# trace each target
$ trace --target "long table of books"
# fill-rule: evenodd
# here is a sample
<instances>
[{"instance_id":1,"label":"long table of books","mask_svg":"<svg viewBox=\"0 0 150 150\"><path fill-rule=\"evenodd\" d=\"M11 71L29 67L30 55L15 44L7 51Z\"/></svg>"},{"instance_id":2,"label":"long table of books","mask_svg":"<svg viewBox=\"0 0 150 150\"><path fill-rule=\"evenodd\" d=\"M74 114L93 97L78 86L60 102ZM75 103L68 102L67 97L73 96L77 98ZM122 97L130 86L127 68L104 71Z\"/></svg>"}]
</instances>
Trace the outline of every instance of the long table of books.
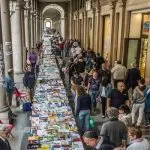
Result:
<instances>
[{"instance_id":1,"label":"long table of books","mask_svg":"<svg viewBox=\"0 0 150 150\"><path fill-rule=\"evenodd\" d=\"M60 76L58 67L56 63L55 56L52 56L51 53L50 46L47 46L44 51L43 58L41 61L40 67L40 71L38 76L37 81L34 99L32 107L32 114L30 118L31 122L31 128L30 135L28 138L28 142L27 149L42 150L84 150L82 142L79 134L77 128L75 120L70 106L69 105L68 99L66 95L66 91Z\"/></svg>"}]
</instances>

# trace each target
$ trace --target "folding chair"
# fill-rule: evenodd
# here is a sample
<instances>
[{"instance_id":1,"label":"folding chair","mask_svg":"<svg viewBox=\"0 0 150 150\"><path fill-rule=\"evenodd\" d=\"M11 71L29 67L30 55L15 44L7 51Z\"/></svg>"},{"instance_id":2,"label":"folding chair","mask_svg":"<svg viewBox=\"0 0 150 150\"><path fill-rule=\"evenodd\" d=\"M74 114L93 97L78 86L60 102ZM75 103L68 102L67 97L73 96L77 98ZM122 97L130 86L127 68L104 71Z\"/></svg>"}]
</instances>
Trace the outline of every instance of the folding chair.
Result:
<instances>
[{"instance_id":1,"label":"folding chair","mask_svg":"<svg viewBox=\"0 0 150 150\"><path fill-rule=\"evenodd\" d=\"M16 100L18 100L20 103L20 101L24 103L24 101L25 103L27 99L27 95L26 92L20 92L15 86L15 90Z\"/></svg>"},{"instance_id":2,"label":"folding chair","mask_svg":"<svg viewBox=\"0 0 150 150\"><path fill-rule=\"evenodd\" d=\"M14 126L11 124L9 124L8 127L10 130L9 136L10 135L13 139L14 137L12 133L11 134L11 130L12 130ZM4 124L3 123L0 119L0 124Z\"/></svg>"}]
</instances>

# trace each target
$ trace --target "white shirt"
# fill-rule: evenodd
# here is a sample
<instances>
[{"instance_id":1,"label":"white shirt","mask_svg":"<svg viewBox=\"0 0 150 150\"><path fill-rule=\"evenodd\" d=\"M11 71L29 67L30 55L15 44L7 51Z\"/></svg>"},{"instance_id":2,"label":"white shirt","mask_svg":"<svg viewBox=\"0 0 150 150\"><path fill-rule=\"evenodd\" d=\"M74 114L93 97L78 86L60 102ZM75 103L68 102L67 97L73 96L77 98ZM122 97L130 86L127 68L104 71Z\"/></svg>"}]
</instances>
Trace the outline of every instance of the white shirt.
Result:
<instances>
[{"instance_id":1,"label":"white shirt","mask_svg":"<svg viewBox=\"0 0 150 150\"><path fill-rule=\"evenodd\" d=\"M138 140L134 140L131 145L130 144L128 148L127 146L127 150L150 150L150 145L147 139L136 139Z\"/></svg>"},{"instance_id":2,"label":"white shirt","mask_svg":"<svg viewBox=\"0 0 150 150\"><path fill-rule=\"evenodd\" d=\"M102 97L106 97L105 87L102 87L102 91L101 95Z\"/></svg>"}]
</instances>

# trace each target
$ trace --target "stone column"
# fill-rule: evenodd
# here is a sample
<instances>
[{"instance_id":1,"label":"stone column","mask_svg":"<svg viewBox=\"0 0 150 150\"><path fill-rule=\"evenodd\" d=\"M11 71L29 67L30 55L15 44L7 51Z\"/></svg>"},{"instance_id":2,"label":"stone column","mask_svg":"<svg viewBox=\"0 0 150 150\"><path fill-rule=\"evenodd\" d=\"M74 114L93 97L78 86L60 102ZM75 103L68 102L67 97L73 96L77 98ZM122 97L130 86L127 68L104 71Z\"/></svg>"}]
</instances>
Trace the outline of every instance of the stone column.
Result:
<instances>
[{"instance_id":1,"label":"stone column","mask_svg":"<svg viewBox=\"0 0 150 150\"><path fill-rule=\"evenodd\" d=\"M71 39L73 35L72 30L73 30L73 26L72 13L72 1L70 1L69 4L69 39Z\"/></svg>"},{"instance_id":2,"label":"stone column","mask_svg":"<svg viewBox=\"0 0 150 150\"><path fill-rule=\"evenodd\" d=\"M31 39L30 35L31 31L30 26L30 17L29 10L25 10L25 45L28 51L32 50L31 49Z\"/></svg>"},{"instance_id":3,"label":"stone column","mask_svg":"<svg viewBox=\"0 0 150 150\"><path fill-rule=\"evenodd\" d=\"M112 62L115 62L117 59L117 54L120 54L120 52L118 48L118 44L119 40L118 42L119 38L118 40L119 26L120 26L119 21L119 13L116 13L114 20L114 31L115 33L113 39L113 49L112 58Z\"/></svg>"},{"instance_id":4,"label":"stone column","mask_svg":"<svg viewBox=\"0 0 150 150\"><path fill-rule=\"evenodd\" d=\"M89 41L89 17L87 15L86 20L86 24L85 33L86 31L85 36L86 36L85 39L85 49L88 49L90 47L89 43L88 39Z\"/></svg>"},{"instance_id":5,"label":"stone column","mask_svg":"<svg viewBox=\"0 0 150 150\"><path fill-rule=\"evenodd\" d=\"M110 65L113 64L114 64L113 59L111 56L111 55L113 52L113 45L114 31L114 21L115 15L115 11L114 6L115 8L115 3L116 2L110 4L110 13L111 11L110 16L110 26L111 30L110 37L111 35L110 44L110 58L109 56L110 62L109 60Z\"/></svg>"},{"instance_id":6,"label":"stone column","mask_svg":"<svg viewBox=\"0 0 150 150\"><path fill-rule=\"evenodd\" d=\"M34 5L33 0L31 0L31 4L32 10L30 12L30 23L31 31L30 35L31 39L31 48L35 47L34 46L34 8L33 10Z\"/></svg>"},{"instance_id":7,"label":"stone column","mask_svg":"<svg viewBox=\"0 0 150 150\"><path fill-rule=\"evenodd\" d=\"M60 18L61 22L61 35L65 40L65 19L64 18Z\"/></svg>"},{"instance_id":8,"label":"stone column","mask_svg":"<svg viewBox=\"0 0 150 150\"><path fill-rule=\"evenodd\" d=\"M25 35L25 19L24 14L25 16L24 11L24 10L22 7L21 12L21 22L22 36L22 45L23 57L23 61L22 59L23 63L23 71L26 65L26 59L27 55L26 52L26 48Z\"/></svg>"},{"instance_id":9,"label":"stone column","mask_svg":"<svg viewBox=\"0 0 150 150\"><path fill-rule=\"evenodd\" d=\"M94 40L95 41L94 45L95 45L96 52L99 52L99 39L100 25L100 10L98 7L96 10L96 19L95 17L96 21L97 24L96 25L95 31L96 29L95 34L96 32Z\"/></svg>"},{"instance_id":10,"label":"stone column","mask_svg":"<svg viewBox=\"0 0 150 150\"><path fill-rule=\"evenodd\" d=\"M84 47L86 50L86 40L87 36L86 38L87 32L87 14L85 10L84 15Z\"/></svg>"},{"instance_id":11,"label":"stone column","mask_svg":"<svg viewBox=\"0 0 150 150\"><path fill-rule=\"evenodd\" d=\"M11 20L12 34L12 40L13 56L13 61L14 69L14 73L18 74L23 73L23 56L22 58L23 54L22 38L21 17L21 7L19 2L17 2L16 6L16 10L14 14L11 16Z\"/></svg>"},{"instance_id":12,"label":"stone column","mask_svg":"<svg viewBox=\"0 0 150 150\"><path fill-rule=\"evenodd\" d=\"M103 55L103 37L104 39L103 35L104 25L104 19L103 21L104 17L104 16L101 15L100 18L100 23L99 32L100 30L99 37L99 46L98 44L99 47L98 48L101 55Z\"/></svg>"},{"instance_id":13,"label":"stone column","mask_svg":"<svg viewBox=\"0 0 150 150\"><path fill-rule=\"evenodd\" d=\"M120 58L122 61L123 63L124 56L122 52L122 51L124 48L124 36L125 22L125 8L126 10L125 6L125 2L121 2L123 3L120 3L120 7L121 11L120 12L121 16L120 23L121 26L120 31L120 42L119 46L120 52Z\"/></svg>"},{"instance_id":14,"label":"stone column","mask_svg":"<svg viewBox=\"0 0 150 150\"><path fill-rule=\"evenodd\" d=\"M5 72L4 67L5 69L4 60L3 49L2 44L3 46L2 35L2 28L1 24L2 26L1 22L2 24L1 18L1 14L0 16L0 117L3 122L7 123L9 122L8 115L10 109L9 108L6 102L6 96L5 81Z\"/></svg>"},{"instance_id":15,"label":"stone column","mask_svg":"<svg viewBox=\"0 0 150 150\"><path fill-rule=\"evenodd\" d=\"M36 34L37 38L36 41L39 42L40 42L40 18L41 17L37 16L37 20L36 29Z\"/></svg>"},{"instance_id":16,"label":"stone column","mask_svg":"<svg viewBox=\"0 0 150 150\"><path fill-rule=\"evenodd\" d=\"M76 36L77 34L76 38L79 39L79 11L76 16L76 21L77 25L76 26L77 30L76 33L77 31Z\"/></svg>"},{"instance_id":17,"label":"stone column","mask_svg":"<svg viewBox=\"0 0 150 150\"><path fill-rule=\"evenodd\" d=\"M35 11L34 16L34 38L35 36L34 41L34 48L36 48L37 38L37 31L36 33L37 29L37 2L38 1L34 0L34 13Z\"/></svg>"},{"instance_id":18,"label":"stone column","mask_svg":"<svg viewBox=\"0 0 150 150\"><path fill-rule=\"evenodd\" d=\"M2 23L1 21L2 29L2 33L3 45L4 57L5 69L5 73L7 73L8 69L13 68L13 64L12 51L11 36L10 20L9 2L9 0L2 0L0 1L1 5L1 17Z\"/></svg>"},{"instance_id":19,"label":"stone column","mask_svg":"<svg viewBox=\"0 0 150 150\"><path fill-rule=\"evenodd\" d=\"M94 39L95 33L94 35L95 31L95 10L93 10L92 13L92 35L91 48L94 49Z\"/></svg>"},{"instance_id":20,"label":"stone column","mask_svg":"<svg viewBox=\"0 0 150 150\"><path fill-rule=\"evenodd\" d=\"M40 39L42 42L42 35L43 31L42 30L42 12L40 12Z\"/></svg>"},{"instance_id":21,"label":"stone column","mask_svg":"<svg viewBox=\"0 0 150 150\"><path fill-rule=\"evenodd\" d=\"M125 19L124 32L124 40L122 52L122 60L124 65L126 65L126 58L124 57L126 52L125 46L125 42L126 38L129 38L130 28L130 23L131 15L131 11L126 11L125 14Z\"/></svg>"}]
</instances>

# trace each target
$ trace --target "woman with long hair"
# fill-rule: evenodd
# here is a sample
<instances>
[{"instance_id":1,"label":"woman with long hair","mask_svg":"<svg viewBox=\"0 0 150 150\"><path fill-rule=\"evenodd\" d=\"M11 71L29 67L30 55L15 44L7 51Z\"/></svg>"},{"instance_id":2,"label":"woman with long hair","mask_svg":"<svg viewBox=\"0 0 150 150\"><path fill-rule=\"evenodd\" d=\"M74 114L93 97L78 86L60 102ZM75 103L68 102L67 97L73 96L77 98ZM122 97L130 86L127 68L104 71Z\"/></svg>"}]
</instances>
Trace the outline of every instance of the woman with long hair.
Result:
<instances>
[{"instance_id":1,"label":"woman with long hair","mask_svg":"<svg viewBox=\"0 0 150 150\"><path fill-rule=\"evenodd\" d=\"M90 118L90 114L92 106L91 103L91 99L90 95L86 93L85 89L81 86L78 86L77 89L76 93L77 95L76 114L75 112L76 117L78 117L79 122L79 126L80 130L85 131L89 130L90 126L90 122L89 124Z\"/></svg>"},{"instance_id":2,"label":"woman with long hair","mask_svg":"<svg viewBox=\"0 0 150 150\"><path fill-rule=\"evenodd\" d=\"M99 94L98 100L100 100L100 101L102 105L101 104L102 108L102 118L105 118L106 102L107 98L112 89L112 87L110 83L109 82L108 76L107 78L105 75L102 79L102 81L100 85L100 96Z\"/></svg>"}]
</instances>

